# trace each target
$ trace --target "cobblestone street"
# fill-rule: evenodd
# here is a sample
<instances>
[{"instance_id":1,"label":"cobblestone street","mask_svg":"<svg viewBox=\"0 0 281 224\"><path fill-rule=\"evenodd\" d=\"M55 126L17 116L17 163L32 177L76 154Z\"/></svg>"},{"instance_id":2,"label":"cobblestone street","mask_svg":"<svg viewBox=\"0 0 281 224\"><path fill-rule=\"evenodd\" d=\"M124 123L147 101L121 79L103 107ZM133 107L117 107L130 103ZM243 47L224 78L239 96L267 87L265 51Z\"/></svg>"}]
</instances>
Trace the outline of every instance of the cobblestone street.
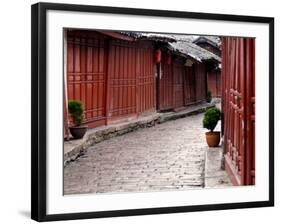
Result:
<instances>
[{"instance_id":1,"label":"cobblestone street","mask_svg":"<svg viewBox=\"0 0 281 224\"><path fill-rule=\"evenodd\" d=\"M204 174L205 152L208 148L205 141L205 130L202 126L203 113L191 116L157 125L153 127L141 129L136 131L101 142L89 148L86 153L73 162L66 165L64 171L64 194L70 194L81 193L128 192L151 191L199 188L204 187Z\"/></svg>"}]
</instances>

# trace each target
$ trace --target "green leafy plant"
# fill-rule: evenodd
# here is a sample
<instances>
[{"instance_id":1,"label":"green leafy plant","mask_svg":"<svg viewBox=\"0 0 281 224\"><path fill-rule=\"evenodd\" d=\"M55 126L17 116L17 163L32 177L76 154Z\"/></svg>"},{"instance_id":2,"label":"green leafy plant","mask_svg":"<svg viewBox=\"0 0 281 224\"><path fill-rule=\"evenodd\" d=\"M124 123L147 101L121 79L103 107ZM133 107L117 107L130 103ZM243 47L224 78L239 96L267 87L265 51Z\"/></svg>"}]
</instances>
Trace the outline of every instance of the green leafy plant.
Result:
<instances>
[{"instance_id":1,"label":"green leafy plant","mask_svg":"<svg viewBox=\"0 0 281 224\"><path fill-rule=\"evenodd\" d=\"M213 107L214 108L210 108L205 112L203 120L203 127L206 128L212 132L215 128L217 124L221 117L221 112L219 108Z\"/></svg>"},{"instance_id":2,"label":"green leafy plant","mask_svg":"<svg viewBox=\"0 0 281 224\"><path fill-rule=\"evenodd\" d=\"M211 102L212 98L212 94L210 90L208 90L207 93L206 101L209 103Z\"/></svg>"},{"instance_id":3,"label":"green leafy plant","mask_svg":"<svg viewBox=\"0 0 281 224\"><path fill-rule=\"evenodd\" d=\"M78 100L69 100L68 103L68 110L71 115L73 119L74 124L77 126L81 125L83 121L83 116L84 110L82 102Z\"/></svg>"}]
</instances>

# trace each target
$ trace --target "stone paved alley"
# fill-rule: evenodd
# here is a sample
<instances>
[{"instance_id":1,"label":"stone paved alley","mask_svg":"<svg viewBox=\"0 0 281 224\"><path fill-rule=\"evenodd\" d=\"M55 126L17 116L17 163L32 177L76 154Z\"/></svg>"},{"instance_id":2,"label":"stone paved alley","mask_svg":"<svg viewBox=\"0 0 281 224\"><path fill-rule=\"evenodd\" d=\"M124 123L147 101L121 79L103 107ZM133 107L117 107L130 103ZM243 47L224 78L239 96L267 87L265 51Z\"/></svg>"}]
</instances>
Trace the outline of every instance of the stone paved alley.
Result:
<instances>
[{"instance_id":1,"label":"stone paved alley","mask_svg":"<svg viewBox=\"0 0 281 224\"><path fill-rule=\"evenodd\" d=\"M203 113L191 116L157 125L153 127L141 129L136 131L101 142L89 148L86 153L74 161L66 165L64 169L64 194L70 194L80 193L129 192L152 191L198 188L204 188L205 153L208 148L205 142L205 130L202 126ZM228 180L222 182L229 186ZM219 124L217 129L220 129Z\"/></svg>"}]
</instances>

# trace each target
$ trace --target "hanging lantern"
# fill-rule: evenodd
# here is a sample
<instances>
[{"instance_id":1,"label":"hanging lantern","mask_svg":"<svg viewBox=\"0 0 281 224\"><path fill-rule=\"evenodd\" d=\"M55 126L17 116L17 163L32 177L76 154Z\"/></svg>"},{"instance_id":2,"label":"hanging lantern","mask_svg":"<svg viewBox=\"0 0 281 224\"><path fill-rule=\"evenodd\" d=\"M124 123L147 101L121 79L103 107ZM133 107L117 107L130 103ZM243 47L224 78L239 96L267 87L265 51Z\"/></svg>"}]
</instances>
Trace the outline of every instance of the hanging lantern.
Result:
<instances>
[{"instance_id":1,"label":"hanging lantern","mask_svg":"<svg viewBox=\"0 0 281 224\"><path fill-rule=\"evenodd\" d=\"M160 63L161 61L161 50L159 49L158 48L155 52L155 59L156 63Z\"/></svg>"}]
</instances>

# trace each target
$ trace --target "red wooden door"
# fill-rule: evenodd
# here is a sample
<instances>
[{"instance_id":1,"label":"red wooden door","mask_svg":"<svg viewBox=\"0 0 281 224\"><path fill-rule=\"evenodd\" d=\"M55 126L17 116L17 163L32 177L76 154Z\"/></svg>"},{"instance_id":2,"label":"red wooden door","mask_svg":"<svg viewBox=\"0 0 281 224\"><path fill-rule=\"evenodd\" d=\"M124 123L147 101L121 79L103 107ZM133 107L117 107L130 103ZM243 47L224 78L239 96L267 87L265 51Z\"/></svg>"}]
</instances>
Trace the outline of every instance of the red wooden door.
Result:
<instances>
[{"instance_id":1,"label":"red wooden door","mask_svg":"<svg viewBox=\"0 0 281 224\"><path fill-rule=\"evenodd\" d=\"M209 71L207 74L208 88L209 92L210 90L212 94L212 97L220 97L221 95L221 76L220 71Z\"/></svg>"},{"instance_id":2,"label":"red wooden door","mask_svg":"<svg viewBox=\"0 0 281 224\"><path fill-rule=\"evenodd\" d=\"M129 115L136 114L137 110L136 95L137 75L136 74L137 58L136 56L137 52L136 43L119 40L110 40L109 52L108 77L109 80L108 85L109 91L109 95L107 99L108 103L108 115L111 120L116 120Z\"/></svg>"},{"instance_id":3,"label":"red wooden door","mask_svg":"<svg viewBox=\"0 0 281 224\"><path fill-rule=\"evenodd\" d=\"M211 91L212 96L215 97L217 96L217 75L215 71L209 71L207 74L208 90Z\"/></svg>"},{"instance_id":4,"label":"red wooden door","mask_svg":"<svg viewBox=\"0 0 281 224\"><path fill-rule=\"evenodd\" d=\"M173 84L174 80L173 73L173 68L172 64L168 64L164 62L161 63L160 76L160 110L165 110L172 109L174 106L174 95Z\"/></svg>"},{"instance_id":5,"label":"red wooden door","mask_svg":"<svg viewBox=\"0 0 281 224\"><path fill-rule=\"evenodd\" d=\"M110 40L108 66L108 84L109 92L107 97L108 107L108 116L111 121L115 121L125 119L129 117L135 117L139 114L149 111L155 111L155 82L154 71L153 50L153 46L151 42L139 41L141 42L133 42L113 39L115 40Z\"/></svg>"},{"instance_id":6,"label":"red wooden door","mask_svg":"<svg viewBox=\"0 0 281 224\"><path fill-rule=\"evenodd\" d=\"M105 115L105 83L107 71L106 63L107 59L107 41L104 36L95 32L79 31L67 31L67 71L68 99L73 99L80 100L83 102L85 110L85 123L89 125L89 127L95 127L105 123L106 116Z\"/></svg>"},{"instance_id":7,"label":"red wooden door","mask_svg":"<svg viewBox=\"0 0 281 224\"><path fill-rule=\"evenodd\" d=\"M196 100L196 95L195 84L196 86L195 78L194 67L192 66L190 67L185 67L184 84L184 105L188 105L194 103Z\"/></svg>"},{"instance_id":8,"label":"red wooden door","mask_svg":"<svg viewBox=\"0 0 281 224\"><path fill-rule=\"evenodd\" d=\"M246 94L246 116L247 124L246 133L246 137L245 146L246 144L245 155L246 163L245 167L244 184L251 185L255 184L255 39L248 38L244 40L245 57L246 77L245 75L246 83L246 88L245 86Z\"/></svg>"},{"instance_id":9,"label":"red wooden door","mask_svg":"<svg viewBox=\"0 0 281 224\"><path fill-rule=\"evenodd\" d=\"M205 64L201 63L199 64L193 64L194 68L195 75L196 91L196 102L200 102L206 99L206 95L207 83L206 77L207 73L206 72L206 68Z\"/></svg>"},{"instance_id":10,"label":"red wooden door","mask_svg":"<svg viewBox=\"0 0 281 224\"><path fill-rule=\"evenodd\" d=\"M184 91L183 86L184 68L184 61L178 58L173 61L173 74L174 78L173 81L174 97L174 108L178 108L183 107L184 103Z\"/></svg>"},{"instance_id":11,"label":"red wooden door","mask_svg":"<svg viewBox=\"0 0 281 224\"><path fill-rule=\"evenodd\" d=\"M153 55L153 46L152 42L140 41L137 46L137 63L136 67L137 83L137 94L136 98L137 102L137 111L138 113L142 113L151 111L155 111L156 105L156 101L155 96L156 98L155 87L155 71Z\"/></svg>"},{"instance_id":12,"label":"red wooden door","mask_svg":"<svg viewBox=\"0 0 281 224\"><path fill-rule=\"evenodd\" d=\"M255 74L254 68L255 52L255 44L254 39L224 37L223 39L222 60L222 86L223 91L222 100L223 98L224 128L225 156L225 163L226 169L230 176L233 183L237 185L250 185L255 183L255 146L254 142L255 134Z\"/></svg>"}]
</instances>

